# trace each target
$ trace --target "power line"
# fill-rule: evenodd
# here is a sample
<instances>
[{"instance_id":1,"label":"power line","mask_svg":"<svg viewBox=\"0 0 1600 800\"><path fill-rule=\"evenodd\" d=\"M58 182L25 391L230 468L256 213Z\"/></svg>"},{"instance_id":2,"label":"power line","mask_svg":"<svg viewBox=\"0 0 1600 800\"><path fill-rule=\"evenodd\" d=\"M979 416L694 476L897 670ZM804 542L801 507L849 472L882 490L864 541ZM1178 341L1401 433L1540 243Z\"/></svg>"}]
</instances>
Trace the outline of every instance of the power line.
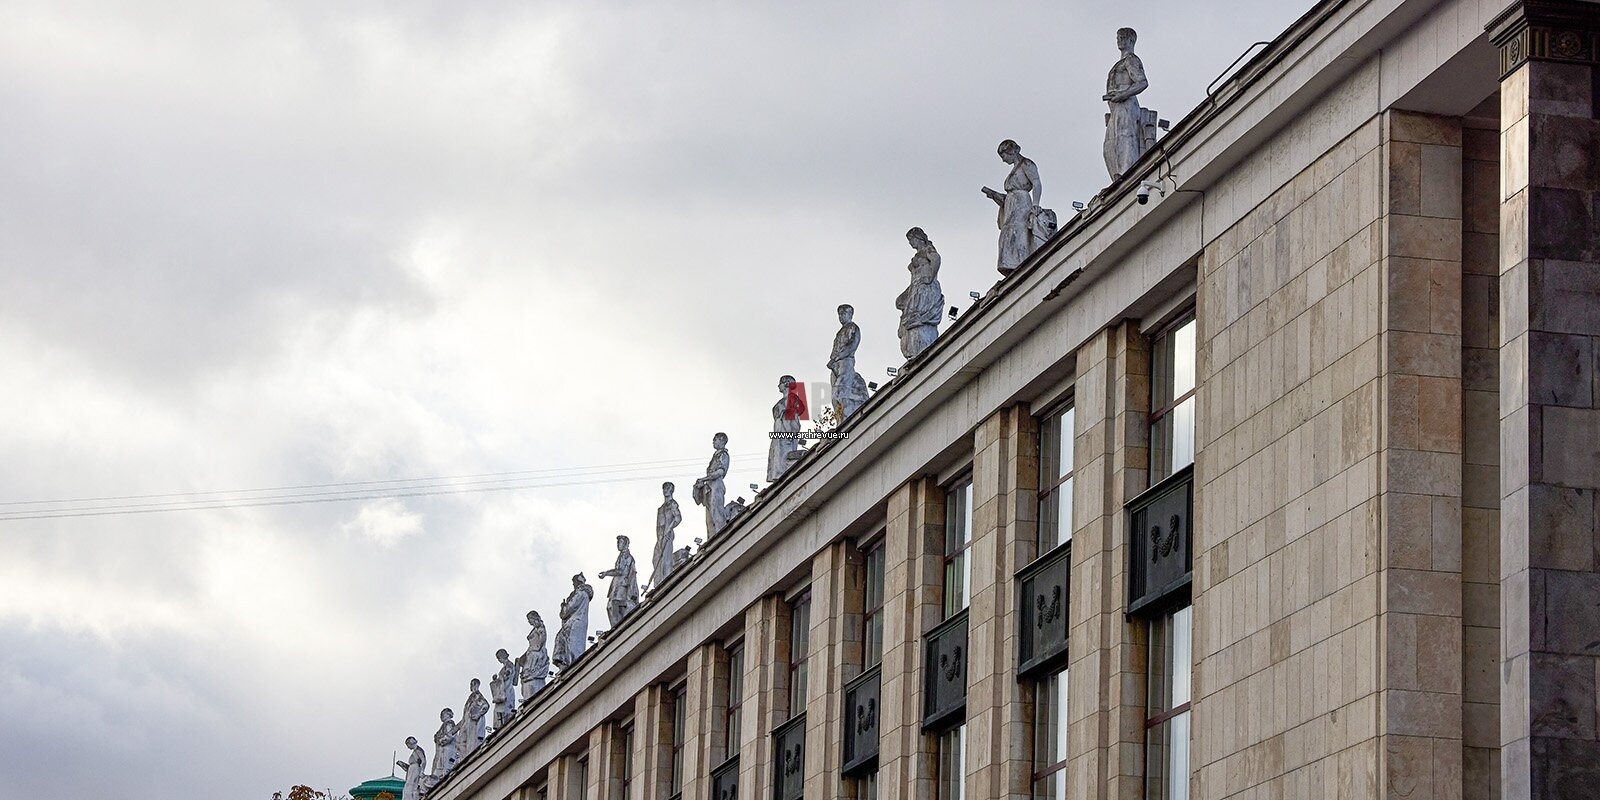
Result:
<instances>
[{"instance_id":1,"label":"power line","mask_svg":"<svg viewBox=\"0 0 1600 800\"><path fill-rule=\"evenodd\" d=\"M593 467L563 468L542 471L556 473L541 477L507 478L446 486L439 483L378 488L373 485L395 481L362 481L337 484L305 484L306 489L341 485L373 487L331 492L297 493L264 497L243 497L179 500L157 503L22 509L0 512L0 522L190 511L216 510L451 495L653 480L660 475L604 475L608 472L634 472L654 464L677 465L676 460ZM149 495L127 495L131 499L229 494L223 491ZM283 490L277 489L233 490L237 493ZM415 482L447 480L442 478L407 479ZM35 503L58 503L70 501L31 501ZM26 504L30 501L15 501L6 505ZM91 499L97 501L118 499L109 497ZM551 480L563 477L578 478L574 480ZM515 473L481 473L485 475Z\"/></svg>"},{"instance_id":2,"label":"power line","mask_svg":"<svg viewBox=\"0 0 1600 800\"><path fill-rule=\"evenodd\" d=\"M271 492L342 487L374 486L387 484L449 481L502 476L529 476L545 475L558 476L563 474L596 471L610 472L633 468L690 466L704 462L699 457L666 460L631 462L580 467L564 467L455 475L291 485L240 489L195 491L41 500L24 500L0 501L0 506L33 505L103 502L113 501ZM751 458L761 454L749 453L730 456L734 458Z\"/></svg>"}]
</instances>

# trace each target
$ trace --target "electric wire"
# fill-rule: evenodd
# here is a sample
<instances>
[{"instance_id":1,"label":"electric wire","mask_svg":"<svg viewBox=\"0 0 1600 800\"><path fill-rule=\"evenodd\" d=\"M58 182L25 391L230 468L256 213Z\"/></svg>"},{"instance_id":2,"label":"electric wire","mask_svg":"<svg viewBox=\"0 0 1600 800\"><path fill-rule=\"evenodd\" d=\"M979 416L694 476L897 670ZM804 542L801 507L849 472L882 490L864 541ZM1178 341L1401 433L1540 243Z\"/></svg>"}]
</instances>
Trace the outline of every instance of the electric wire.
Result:
<instances>
[{"instance_id":1,"label":"electric wire","mask_svg":"<svg viewBox=\"0 0 1600 800\"><path fill-rule=\"evenodd\" d=\"M315 504L510 491L659 479L662 470L701 464L698 458L490 473L297 485L289 486L140 495L122 495L70 500L13 501L0 503L13 508L0 512L0 522ZM158 498L186 498L144 503L115 503L111 505L85 505L122 500L145 500ZM303 489L331 489L342 486L351 488L320 492L288 491ZM730 455L741 461L757 454ZM283 494L261 495L265 492L288 492ZM20 508L16 506L51 506L57 506Z\"/></svg>"}]
</instances>

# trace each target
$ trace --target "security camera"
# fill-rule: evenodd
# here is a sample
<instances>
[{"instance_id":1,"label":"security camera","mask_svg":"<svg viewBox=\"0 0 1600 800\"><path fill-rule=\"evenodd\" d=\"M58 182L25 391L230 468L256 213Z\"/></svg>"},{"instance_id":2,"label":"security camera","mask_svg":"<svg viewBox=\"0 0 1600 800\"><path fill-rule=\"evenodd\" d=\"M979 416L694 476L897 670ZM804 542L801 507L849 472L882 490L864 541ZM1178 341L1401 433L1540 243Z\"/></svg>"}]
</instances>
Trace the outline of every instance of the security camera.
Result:
<instances>
[{"instance_id":1,"label":"security camera","mask_svg":"<svg viewBox=\"0 0 1600 800\"><path fill-rule=\"evenodd\" d=\"M1154 191L1164 197L1164 188L1157 183L1145 180L1141 180L1136 194L1137 202L1142 205L1148 204L1151 192Z\"/></svg>"}]
</instances>

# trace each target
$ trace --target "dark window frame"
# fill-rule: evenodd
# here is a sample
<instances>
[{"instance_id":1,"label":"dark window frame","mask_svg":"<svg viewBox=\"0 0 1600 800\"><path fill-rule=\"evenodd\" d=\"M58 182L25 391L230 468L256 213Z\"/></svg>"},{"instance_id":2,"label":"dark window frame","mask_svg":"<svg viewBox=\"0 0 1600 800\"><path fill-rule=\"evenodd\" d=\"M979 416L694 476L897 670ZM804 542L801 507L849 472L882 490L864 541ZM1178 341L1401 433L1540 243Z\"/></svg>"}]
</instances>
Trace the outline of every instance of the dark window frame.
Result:
<instances>
[{"instance_id":1,"label":"dark window frame","mask_svg":"<svg viewBox=\"0 0 1600 800\"><path fill-rule=\"evenodd\" d=\"M1036 534L1036 556L1042 556L1054 549L1071 541L1073 532L1072 522L1069 517L1065 538L1058 542L1046 543L1043 522L1045 518L1044 507L1060 495L1057 490L1075 479L1074 464L1058 465L1057 472L1062 472L1061 467L1065 466L1064 474L1049 476L1045 475L1047 460L1044 454L1044 441L1041 435L1039 465L1038 518L1041 524ZM1054 403L1038 416L1041 433L1049 425L1059 422L1061 417L1071 411L1075 425L1075 394L1069 394L1066 398ZM1062 429L1057 432L1057 437L1072 437L1072 431ZM1072 451L1075 457L1075 441ZM1056 504L1059 515L1060 504Z\"/></svg>"},{"instance_id":2,"label":"dark window frame","mask_svg":"<svg viewBox=\"0 0 1600 800\"><path fill-rule=\"evenodd\" d=\"M743 705L743 692L744 643L742 639L729 645L725 649L728 659L728 676L724 709L723 746L725 761L739 756L742 734L742 725L738 717Z\"/></svg>"},{"instance_id":3,"label":"dark window frame","mask_svg":"<svg viewBox=\"0 0 1600 800\"><path fill-rule=\"evenodd\" d=\"M866 670L881 664L884 646L882 625L886 615L886 535L880 533L861 546L863 585L863 607L861 617L862 669ZM877 567L876 582L874 578L874 563ZM874 623L878 626L874 632Z\"/></svg>"},{"instance_id":4,"label":"dark window frame","mask_svg":"<svg viewBox=\"0 0 1600 800\"><path fill-rule=\"evenodd\" d=\"M971 497L973 484L973 474L969 468L945 485L945 524L943 556L943 581L941 601L944 619L948 620L970 606L970 573L971 565L968 557L973 542ZM951 608L952 566L960 559L962 576L961 587L962 602L959 607ZM953 540L953 530L956 518L952 514L953 499L963 494L964 511L959 518L964 529L958 547Z\"/></svg>"},{"instance_id":5,"label":"dark window frame","mask_svg":"<svg viewBox=\"0 0 1600 800\"><path fill-rule=\"evenodd\" d=\"M1196 350L1194 357L1196 372L1194 385L1159 408L1155 408L1156 398L1160 390L1156 367L1158 352L1164 341L1175 334L1186 325L1197 324L1196 306L1190 303L1174 314L1171 320L1158 327L1148 338L1150 345L1150 403L1152 409L1147 416L1147 430L1149 434L1147 465L1147 486L1153 486L1179 470L1169 464L1164 466L1166 473L1157 478L1156 460L1155 433L1160 422L1173 414L1180 406L1196 397L1198 386L1198 328L1195 332ZM1191 442L1191 450L1196 449L1196 443Z\"/></svg>"},{"instance_id":6,"label":"dark window frame","mask_svg":"<svg viewBox=\"0 0 1600 800\"><path fill-rule=\"evenodd\" d=\"M811 611L811 590L809 586L792 596L787 603L790 618L789 657L787 666L789 710L787 718L792 719L805 712L805 695L809 681L809 643ZM804 625L796 625L799 610L804 609Z\"/></svg>"},{"instance_id":7,"label":"dark window frame","mask_svg":"<svg viewBox=\"0 0 1600 800\"><path fill-rule=\"evenodd\" d=\"M669 764L669 787L671 796L681 795L686 775L684 753L686 745L687 710L686 697L687 683L681 683L668 689L672 704L671 715L671 752Z\"/></svg>"}]
</instances>

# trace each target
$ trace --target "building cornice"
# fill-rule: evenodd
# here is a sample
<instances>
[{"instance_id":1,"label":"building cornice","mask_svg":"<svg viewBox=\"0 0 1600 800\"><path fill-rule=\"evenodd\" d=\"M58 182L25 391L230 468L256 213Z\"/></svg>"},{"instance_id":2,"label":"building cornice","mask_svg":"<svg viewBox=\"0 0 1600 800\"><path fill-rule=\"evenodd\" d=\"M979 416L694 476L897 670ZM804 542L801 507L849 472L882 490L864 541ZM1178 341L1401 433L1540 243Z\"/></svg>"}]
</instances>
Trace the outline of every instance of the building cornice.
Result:
<instances>
[{"instance_id":1,"label":"building cornice","mask_svg":"<svg viewBox=\"0 0 1600 800\"><path fill-rule=\"evenodd\" d=\"M1501 12L1487 27L1493 43L1499 50L1502 79L1530 61L1542 61L1591 65L1600 65L1600 3L1592 0L1518 0Z\"/></svg>"}]
</instances>

